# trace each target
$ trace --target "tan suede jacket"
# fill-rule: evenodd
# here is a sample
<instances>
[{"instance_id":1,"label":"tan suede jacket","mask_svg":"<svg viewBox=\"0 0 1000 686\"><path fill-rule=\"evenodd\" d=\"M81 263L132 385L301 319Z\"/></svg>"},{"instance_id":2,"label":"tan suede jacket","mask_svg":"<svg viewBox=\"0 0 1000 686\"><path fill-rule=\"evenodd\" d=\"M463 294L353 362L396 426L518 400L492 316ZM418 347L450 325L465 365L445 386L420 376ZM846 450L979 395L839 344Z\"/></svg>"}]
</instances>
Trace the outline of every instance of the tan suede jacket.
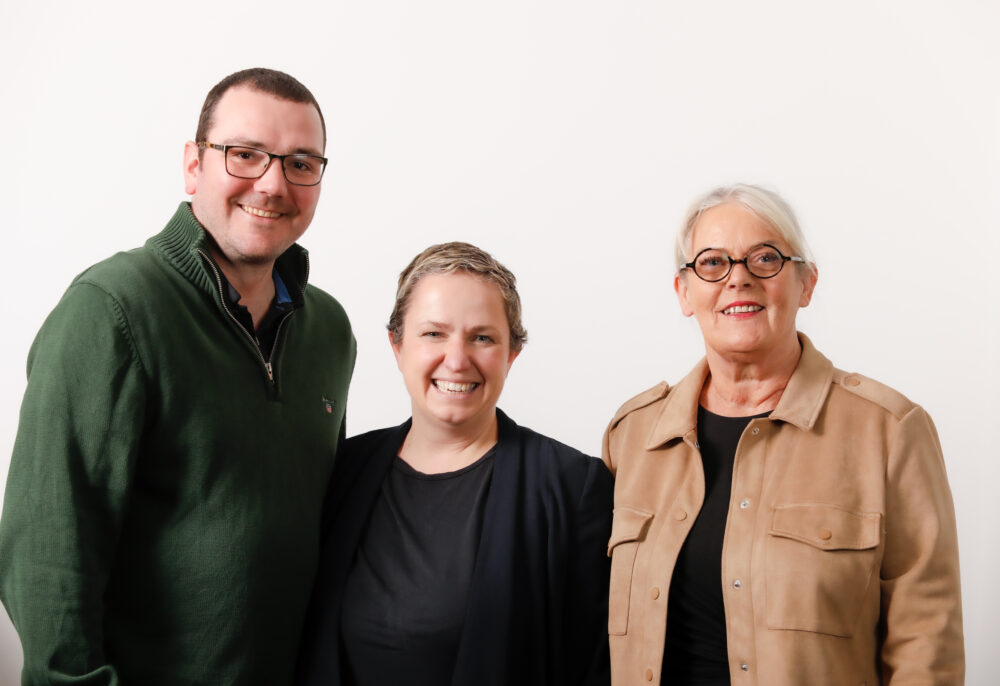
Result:
<instances>
[{"instance_id":1,"label":"tan suede jacket","mask_svg":"<svg viewBox=\"0 0 1000 686\"><path fill-rule=\"evenodd\" d=\"M837 370L801 333L802 357L771 417L750 421L737 447L721 567L731 681L734 685L777 686L963 684L964 655L956 529L952 501L937 433L926 411L893 390L867 378ZM613 685L660 683L670 581L676 558L704 500L704 481L696 433L697 406L708 368L704 360L672 390L664 382L626 402L611 421L604 438L603 459L616 477L614 519L608 552L612 559L609 625Z\"/></svg>"}]
</instances>

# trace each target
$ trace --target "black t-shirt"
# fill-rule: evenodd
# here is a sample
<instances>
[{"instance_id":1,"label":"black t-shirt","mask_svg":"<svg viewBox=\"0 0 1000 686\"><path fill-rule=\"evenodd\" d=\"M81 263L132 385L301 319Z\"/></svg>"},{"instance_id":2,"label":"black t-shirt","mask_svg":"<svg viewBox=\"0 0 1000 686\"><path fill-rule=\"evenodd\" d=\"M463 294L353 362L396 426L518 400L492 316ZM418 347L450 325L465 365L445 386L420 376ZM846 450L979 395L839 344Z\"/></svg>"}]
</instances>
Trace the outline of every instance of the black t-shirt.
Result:
<instances>
[{"instance_id":1,"label":"black t-shirt","mask_svg":"<svg viewBox=\"0 0 1000 686\"><path fill-rule=\"evenodd\" d=\"M728 686L730 682L721 572L722 550L730 501L735 453L742 433L752 419L767 416L768 413L751 417L728 417L717 415L698 407L697 432L705 479L705 497L703 505L681 549L674 569L669 592L666 635L661 684L675 686Z\"/></svg>"},{"instance_id":2,"label":"black t-shirt","mask_svg":"<svg viewBox=\"0 0 1000 686\"><path fill-rule=\"evenodd\" d=\"M341 619L345 682L359 686L398 684L435 686L450 683L466 612L467 597L479 543L484 510L493 469L494 447L475 463L455 472L428 475L418 472L397 457L377 499L346 583Z\"/></svg>"}]
</instances>

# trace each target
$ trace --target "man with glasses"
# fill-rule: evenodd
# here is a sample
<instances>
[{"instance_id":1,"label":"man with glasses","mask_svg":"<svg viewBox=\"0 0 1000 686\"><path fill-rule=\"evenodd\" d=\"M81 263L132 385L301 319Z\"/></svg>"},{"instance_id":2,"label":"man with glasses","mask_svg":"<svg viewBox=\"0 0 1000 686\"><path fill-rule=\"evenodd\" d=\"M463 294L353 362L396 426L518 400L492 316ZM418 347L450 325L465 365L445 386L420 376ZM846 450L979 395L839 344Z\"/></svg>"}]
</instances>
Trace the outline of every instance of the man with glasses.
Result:
<instances>
[{"instance_id":1,"label":"man with glasses","mask_svg":"<svg viewBox=\"0 0 1000 686\"><path fill-rule=\"evenodd\" d=\"M315 572L322 500L344 425L345 405L356 346L344 311L331 296L306 283L309 267L307 253L295 243L313 219L325 165L325 123L313 95L293 77L272 70L251 69L228 76L207 94L195 139L185 147L184 176L191 203L182 203L164 229L141 248L112 257L79 275L40 330L29 355L28 380L0 524L0 593L21 638L25 656L24 684L290 684L301 626Z\"/></svg>"}]
</instances>

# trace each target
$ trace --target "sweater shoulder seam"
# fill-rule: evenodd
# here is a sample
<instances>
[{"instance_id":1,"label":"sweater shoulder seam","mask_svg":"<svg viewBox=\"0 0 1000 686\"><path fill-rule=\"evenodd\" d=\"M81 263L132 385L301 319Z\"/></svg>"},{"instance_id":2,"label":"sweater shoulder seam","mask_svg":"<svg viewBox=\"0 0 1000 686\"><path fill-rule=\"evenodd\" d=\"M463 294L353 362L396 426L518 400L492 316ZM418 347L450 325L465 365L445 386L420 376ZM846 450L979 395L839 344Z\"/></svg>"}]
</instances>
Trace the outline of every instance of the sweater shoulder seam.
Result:
<instances>
[{"instance_id":1,"label":"sweater shoulder seam","mask_svg":"<svg viewBox=\"0 0 1000 686\"><path fill-rule=\"evenodd\" d=\"M116 295L107 288L99 283L83 277L77 280L71 287L84 286L92 287L102 293L108 300L114 313L121 334L128 344L132 356L136 361L144 377L148 378L148 367L143 360L135 340L126 310Z\"/></svg>"}]
</instances>

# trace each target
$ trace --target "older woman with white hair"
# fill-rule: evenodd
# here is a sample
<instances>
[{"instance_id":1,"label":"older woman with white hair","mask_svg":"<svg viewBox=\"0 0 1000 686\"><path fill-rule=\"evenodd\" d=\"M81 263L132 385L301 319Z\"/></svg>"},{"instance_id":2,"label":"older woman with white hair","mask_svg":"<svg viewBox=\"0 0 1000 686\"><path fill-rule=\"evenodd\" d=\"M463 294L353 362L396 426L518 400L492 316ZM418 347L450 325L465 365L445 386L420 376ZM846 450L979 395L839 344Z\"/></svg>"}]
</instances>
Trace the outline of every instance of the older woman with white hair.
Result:
<instances>
[{"instance_id":1,"label":"older woman with white hair","mask_svg":"<svg viewBox=\"0 0 1000 686\"><path fill-rule=\"evenodd\" d=\"M611 421L604 438L603 458L616 477L613 528L608 550L612 558L609 627L613 683L694 685L961 684L965 676L956 531L952 501L938 438L928 413L901 394L867 377L838 370L796 328L796 312L810 303L818 274L792 210L778 195L756 186L738 185L714 190L693 204L677 236L675 288L683 315L695 317L704 339L706 356L678 385L660 384L626 402Z\"/></svg>"}]
</instances>

